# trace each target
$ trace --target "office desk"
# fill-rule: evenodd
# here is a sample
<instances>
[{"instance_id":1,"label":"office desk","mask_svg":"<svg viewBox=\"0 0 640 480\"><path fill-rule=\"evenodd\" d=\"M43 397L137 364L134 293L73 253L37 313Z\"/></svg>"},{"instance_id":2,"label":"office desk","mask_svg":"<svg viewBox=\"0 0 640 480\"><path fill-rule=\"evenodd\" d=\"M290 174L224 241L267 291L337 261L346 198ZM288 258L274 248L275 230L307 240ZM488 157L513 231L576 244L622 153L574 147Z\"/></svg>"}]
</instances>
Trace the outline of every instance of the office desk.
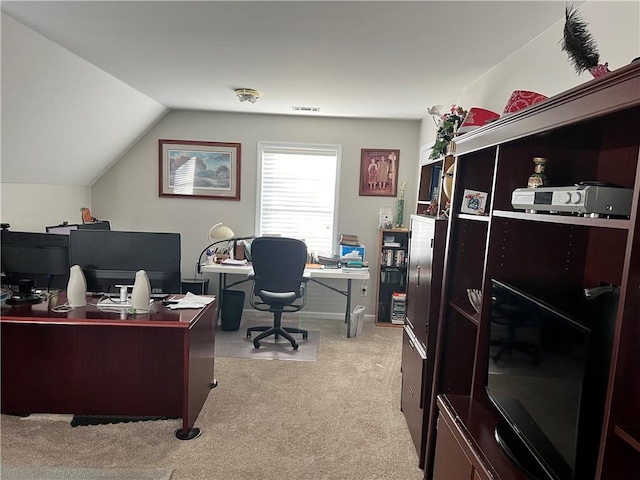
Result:
<instances>
[{"instance_id":1,"label":"office desk","mask_svg":"<svg viewBox=\"0 0 640 480\"><path fill-rule=\"evenodd\" d=\"M55 313L50 309L67 301L63 293L37 305L11 306L2 303L0 321L1 349L1 413L25 414L34 413L63 413L67 414L182 418L182 427L174 432L179 439L195 438L200 432L193 426L210 390L214 385L214 344L216 309L215 301L202 309L170 310L157 301L152 304L149 313L131 316L126 312L102 311L90 303L97 303L97 298L87 297L88 306L65 313Z\"/></svg>"},{"instance_id":2,"label":"office desk","mask_svg":"<svg viewBox=\"0 0 640 480\"><path fill-rule=\"evenodd\" d=\"M365 281L370 278L368 269L363 269L363 271L343 271L339 269L306 268L304 273L310 280L346 297L345 323L347 324L347 337L350 338L351 314L351 302L352 280L360 280ZM200 266L203 273L216 273L219 275L218 294L218 298L222 298L222 290L248 281L248 275L253 272L251 265L239 266L235 265L213 264L204 264ZM347 290L342 290L327 284L321 280L340 279L347 281ZM228 284L226 278L227 274L244 276L244 279Z\"/></svg>"}]
</instances>

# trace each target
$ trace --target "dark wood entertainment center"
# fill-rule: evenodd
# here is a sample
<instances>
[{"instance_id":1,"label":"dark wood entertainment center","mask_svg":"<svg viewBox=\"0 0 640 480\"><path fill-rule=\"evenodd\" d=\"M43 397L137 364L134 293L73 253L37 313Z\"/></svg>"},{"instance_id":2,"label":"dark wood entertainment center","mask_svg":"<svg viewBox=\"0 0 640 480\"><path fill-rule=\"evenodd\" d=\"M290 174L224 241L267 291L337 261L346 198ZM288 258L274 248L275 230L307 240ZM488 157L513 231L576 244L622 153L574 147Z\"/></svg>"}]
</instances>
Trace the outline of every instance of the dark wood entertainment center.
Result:
<instances>
[{"instance_id":1,"label":"dark wood entertainment center","mask_svg":"<svg viewBox=\"0 0 640 480\"><path fill-rule=\"evenodd\" d=\"M488 340L491 305L491 279L525 286L539 298L570 313L580 303L583 290L601 285L620 286L617 316L610 318L612 335L608 382L594 478L616 480L638 478L640 473L640 216L638 211L640 192L640 63L636 62L456 138L454 190L444 249L444 265L430 271L430 283L442 282L442 292L437 315L427 307L417 316L413 251L416 240L412 230L410 240L407 316L403 354L403 408L428 480L516 480L528 477L502 453L492 433L499 415L486 396L484 375L488 359ZM634 190L630 218L593 218L568 214L530 213L512 208L511 195L516 188L525 187L533 169L533 157L549 158L547 171L550 185L571 185L584 181L606 182ZM487 210L483 215L459 213L465 189L488 193ZM484 293L479 314L473 309L466 294L469 288L479 288ZM422 340L413 331L416 324L426 328L427 337ZM410 393L421 400L412 405L407 399ZM417 340L421 347L412 357L411 350Z\"/></svg>"}]
</instances>

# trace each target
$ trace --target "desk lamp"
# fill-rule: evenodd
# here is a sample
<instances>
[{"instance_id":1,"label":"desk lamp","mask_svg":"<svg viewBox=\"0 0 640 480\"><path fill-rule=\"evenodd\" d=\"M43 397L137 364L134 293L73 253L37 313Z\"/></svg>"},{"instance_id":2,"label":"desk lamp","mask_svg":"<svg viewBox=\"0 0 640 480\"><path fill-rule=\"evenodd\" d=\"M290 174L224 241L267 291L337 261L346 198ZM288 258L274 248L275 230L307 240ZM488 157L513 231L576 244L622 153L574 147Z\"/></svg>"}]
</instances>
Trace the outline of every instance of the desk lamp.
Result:
<instances>
[{"instance_id":1,"label":"desk lamp","mask_svg":"<svg viewBox=\"0 0 640 480\"><path fill-rule=\"evenodd\" d=\"M206 251L217 244L225 242L230 243L235 247L236 242L243 240L247 240L255 238L255 235L238 237L234 234L233 230L225 226L221 222L211 227L208 237L211 244L204 248L200 254L196 265L197 273L201 275L201 264L202 258ZM232 252L233 248L229 250Z\"/></svg>"},{"instance_id":2,"label":"desk lamp","mask_svg":"<svg viewBox=\"0 0 640 480\"><path fill-rule=\"evenodd\" d=\"M223 225L222 223L218 223L211 227L208 234L208 238L210 243L207 247L204 248L198 258L196 267L199 275L201 272L201 264L202 256L212 247L220 243L228 242L234 239L234 234L233 230L228 227Z\"/></svg>"}]
</instances>

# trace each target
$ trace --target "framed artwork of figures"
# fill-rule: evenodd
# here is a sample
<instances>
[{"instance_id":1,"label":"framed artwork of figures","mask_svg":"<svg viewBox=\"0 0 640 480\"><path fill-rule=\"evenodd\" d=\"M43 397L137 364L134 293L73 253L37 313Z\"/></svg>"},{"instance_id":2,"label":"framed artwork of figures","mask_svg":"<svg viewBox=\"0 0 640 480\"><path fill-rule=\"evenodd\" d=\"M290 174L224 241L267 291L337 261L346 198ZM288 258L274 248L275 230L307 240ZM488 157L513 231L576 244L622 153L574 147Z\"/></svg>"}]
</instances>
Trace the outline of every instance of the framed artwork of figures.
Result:
<instances>
[{"instance_id":1,"label":"framed artwork of figures","mask_svg":"<svg viewBox=\"0 0 640 480\"><path fill-rule=\"evenodd\" d=\"M359 192L359 196L376 196L393 197L397 196L397 183L399 167L400 150L378 149L361 149L360 183Z\"/></svg>"}]
</instances>

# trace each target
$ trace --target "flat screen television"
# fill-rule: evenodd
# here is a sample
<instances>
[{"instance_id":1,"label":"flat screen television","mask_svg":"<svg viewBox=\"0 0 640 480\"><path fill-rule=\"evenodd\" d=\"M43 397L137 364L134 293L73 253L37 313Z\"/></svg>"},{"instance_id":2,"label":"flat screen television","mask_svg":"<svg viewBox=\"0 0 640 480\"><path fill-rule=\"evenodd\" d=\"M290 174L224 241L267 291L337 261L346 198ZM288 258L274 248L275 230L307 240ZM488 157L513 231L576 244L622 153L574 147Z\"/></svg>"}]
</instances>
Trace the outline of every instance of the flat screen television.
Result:
<instances>
[{"instance_id":1,"label":"flat screen television","mask_svg":"<svg viewBox=\"0 0 640 480\"><path fill-rule=\"evenodd\" d=\"M526 292L503 282L492 280L491 295L491 317L489 329L489 352L486 373L486 390L491 401L499 412L501 419L496 430L496 438L505 453L534 479L547 480L574 480L594 478L606 388L606 376L596 372L607 371L596 362L608 362L607 356L594 351L593 345L601 343L593 340L592 330L582 322Z\"/></svg>"},{"instance_id":2,"label":"flat screen television","mask_svg":"<svg viewBox=\"0 0 640 480\"><path fill-rule=\"evenodd\" d=\"M119 293L118 285L133 285L137 270L145 270L149 279L153 294L179 293L181 289L181 238L179 233L137 232L81 229L71 231L69 236L70 264L81 266L87 282L87 291L93 293Z\"/></svg>"},{"instance_id":3,"label":"flat screen television","mask_svg":"<svg viewBox=\"0 0 640 480\"><path fill-rule=\"evenodd\" d=\"M6 230L1 231L1 267L4 274L6 284L10 286L16 286L20 280L27 279L33 281L33 287L40 289L48 289L53 288L64 289L68 281L69 271L69 240L67 236L43 233L22 232Z\"/></svg>"}]
</instances>

